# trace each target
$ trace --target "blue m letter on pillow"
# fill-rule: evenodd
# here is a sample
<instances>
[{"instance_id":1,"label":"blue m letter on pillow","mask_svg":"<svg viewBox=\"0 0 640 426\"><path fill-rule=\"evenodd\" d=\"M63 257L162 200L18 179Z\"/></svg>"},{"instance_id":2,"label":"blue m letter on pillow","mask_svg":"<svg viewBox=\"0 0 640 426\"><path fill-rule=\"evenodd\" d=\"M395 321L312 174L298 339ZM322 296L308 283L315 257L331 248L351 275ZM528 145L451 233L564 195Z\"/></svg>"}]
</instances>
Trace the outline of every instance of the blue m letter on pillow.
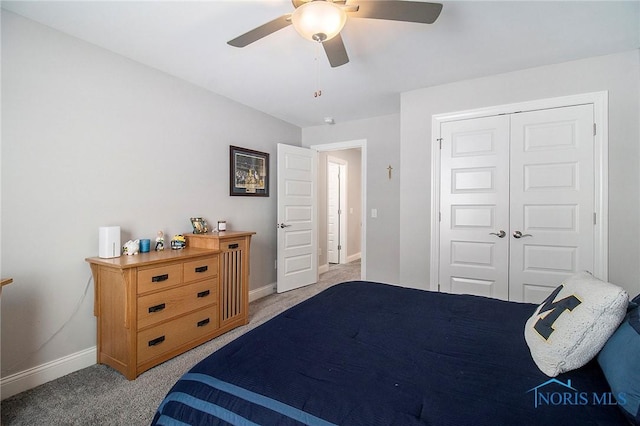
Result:
<instances>
[{"instance_id":1,"label":"blue m letter on pillow","mask_svg":"<svg viewBox=\"0 0 640 426\"><path fill-rule=\"evenodd\" d=\"M553 292L543 303L538 313L540 315L551 310L546 316L539 318L535 324L534 329L546 340L548 340L554 330L553 325L555 322L565 310L571 311L576 307L582 303L576 296L572 295L555 302L554 301L555 298L564 287L562 284L553 291Z\"/></svg>"}]
</instances>

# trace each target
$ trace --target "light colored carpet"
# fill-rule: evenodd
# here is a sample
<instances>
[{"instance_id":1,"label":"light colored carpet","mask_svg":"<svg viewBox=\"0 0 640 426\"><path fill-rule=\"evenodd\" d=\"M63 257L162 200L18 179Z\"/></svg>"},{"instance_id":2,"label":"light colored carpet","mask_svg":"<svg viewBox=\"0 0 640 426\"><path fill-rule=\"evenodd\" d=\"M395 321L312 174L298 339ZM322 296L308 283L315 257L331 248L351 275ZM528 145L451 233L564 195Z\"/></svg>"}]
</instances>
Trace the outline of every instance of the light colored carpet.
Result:
<instances>
[{"instance_id":1,"label":"light colored carpet","mask_svg":"<svg viewBox=\"0 0 640 426\"><path fill-rule=\"evenodd\" d=\"M95 365L73 373L7 399L1 402L1 422L2 426L24 425L149 425L162 399L177 379L195 364L227 343L285 310L335 284L347 281L360 279L360 261L332 266L329 271L321 275L319 283L281 294L274 294L250 303L250 324L237 328L190 351L166 362L142 374L135 381L129 381L113 369L103 365Z\"/></svg>"}]
</instances>

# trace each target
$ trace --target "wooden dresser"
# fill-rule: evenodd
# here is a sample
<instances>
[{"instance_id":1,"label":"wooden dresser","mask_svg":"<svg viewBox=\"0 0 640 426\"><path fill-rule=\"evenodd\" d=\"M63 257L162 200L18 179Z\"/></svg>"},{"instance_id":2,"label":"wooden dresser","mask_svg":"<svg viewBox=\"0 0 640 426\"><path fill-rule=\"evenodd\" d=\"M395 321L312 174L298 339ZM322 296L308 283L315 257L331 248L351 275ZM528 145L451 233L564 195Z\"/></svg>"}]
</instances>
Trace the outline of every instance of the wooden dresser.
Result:
<instances>
[{"instance_id":1,"label":"wooden dresser","mask_svg":"<svg viewBox=\"0 0 640 426\"><path fill-rule=\"evenodd\" d=\"M228 253L237 249L200 248L190 245L188 239L187 248L180 250L166 250L108 259L94 257L86 259L91 267L95 284L94 314L97 318L97 362L111 366L131 380L146 370L232 329L248 322L248 291L248 267L249 243L244 239L243 252L237 256L235 269L227 269ZM240 284L224 286L226 280L233 284L234 280Z\"/></svg>"}]
</instances>

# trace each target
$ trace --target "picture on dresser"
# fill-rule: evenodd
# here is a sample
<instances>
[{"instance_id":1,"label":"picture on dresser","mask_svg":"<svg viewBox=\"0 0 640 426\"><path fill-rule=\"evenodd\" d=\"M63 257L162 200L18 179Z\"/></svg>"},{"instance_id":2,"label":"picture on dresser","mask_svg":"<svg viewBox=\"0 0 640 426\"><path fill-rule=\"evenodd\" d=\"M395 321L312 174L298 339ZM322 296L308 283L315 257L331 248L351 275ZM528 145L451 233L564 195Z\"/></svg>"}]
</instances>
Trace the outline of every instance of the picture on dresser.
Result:
<instances>
[{"instance_id":1,"label":"picture on dresser","mask_svg":"<svg viewBox=\"0 0 640 426\"><path fill-rule=\"evenodd\" d=\"M190 219L193 229L193 233L197 234L206 233L208 232L208 228L206 220L200 217L192 217Z\"/></svg>"},{"instance_id":2,"label":"picture on dresser","mask_svg":"<svg viewBox=\"0 0 640 426\"><path fill-rule=\"evenodd\" d=\"M269 196L269 154L235 146L230 146L230 196Z\"/></svg>"}]
</instances>

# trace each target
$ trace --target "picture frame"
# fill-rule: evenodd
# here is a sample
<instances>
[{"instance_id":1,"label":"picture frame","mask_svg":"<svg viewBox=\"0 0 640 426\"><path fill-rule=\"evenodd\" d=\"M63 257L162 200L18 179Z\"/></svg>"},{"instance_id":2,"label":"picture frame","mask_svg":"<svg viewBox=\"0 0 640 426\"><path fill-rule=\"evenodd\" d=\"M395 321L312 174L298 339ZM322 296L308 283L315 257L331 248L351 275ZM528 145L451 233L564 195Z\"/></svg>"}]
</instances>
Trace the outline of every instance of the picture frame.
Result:
<instances>
[{"instance_id":1,"label":"picture frame","mask_svg":"<svg viewBox=\"0 0 640 426\"><path fill-rule=\"evenodd\" d=\"M203 234L208 232L208 228L206 220L201 217L191 217L190 219L193 229L193 233L196 234Z\"/></svg>"},{"instance_id":2,"label":"picture frame","mask_svg":"<svg viewBox=\"0 0 640 426\"><path fill-rule=\"evenodd\" d=\"M234 146L230 146L230 196L248 196L269 197L269 153L261 152L245 148Z\"/></svg>"}]
</instances>

